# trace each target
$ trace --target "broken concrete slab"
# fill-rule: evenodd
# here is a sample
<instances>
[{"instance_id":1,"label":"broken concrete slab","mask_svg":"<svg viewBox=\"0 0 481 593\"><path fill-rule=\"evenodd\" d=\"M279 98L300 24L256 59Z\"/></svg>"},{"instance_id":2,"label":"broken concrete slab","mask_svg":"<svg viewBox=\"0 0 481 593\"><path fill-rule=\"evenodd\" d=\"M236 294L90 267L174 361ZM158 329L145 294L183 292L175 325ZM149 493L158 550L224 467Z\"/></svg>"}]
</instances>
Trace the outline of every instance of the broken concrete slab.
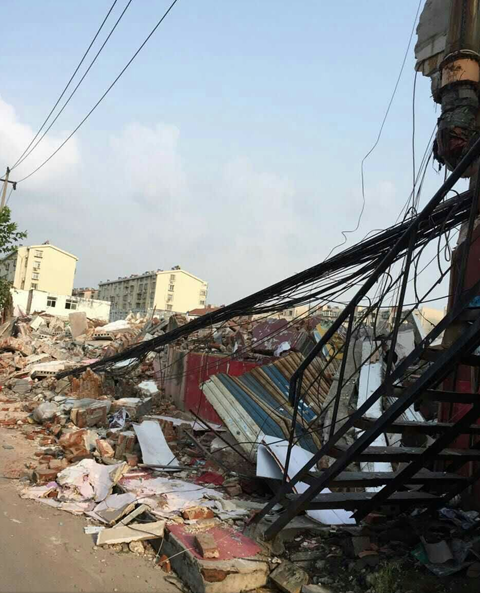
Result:
<instances>
[{"instance_id":1,"label":"broken concrete slab","mask_svg":"<svg viewBox=\"0 0 481 593\"><path fill-rule=\"evenodd\" d=\"M128 525L131 521L145 512L150 510L149 506L145 504L141 504L140 506L135 509L122 519L119 521L118 525Z\"/></svg>"},{"instance_id":2,"label":"broken concrete slab","mask_svg":"<svg viewBox=\"0 0 481 593\"><path fill-rule=\"evenodd\" d=\"M123 398L113 401L112 404L111 412L114 413L124 408L128 413L131 420L137 420L149 413L152 409L153 401L151 397L143 399L139 398Z\"/></svg>"},{"instance_id":3,"label":"broken concrete slab","mask_svg":"<svg viewBox=\"0 0 481 593\"><path fill-rule=\"evenodd\" d=\"M310 584L308 585L304 585L302 588L302 593L333 593L332 589L328 588L323 585L315 584Z\"/></svg>"},{"instance_id":4,"label":"broken concrete slab","mask_svg":"<svg viewBox=\"0 0 481 593\"><path fill-rule=\"evenodd\" d=\"M212 534L219 550L219 558L211 559L205 559L196 548L195 541L195 534L189 532L189 525L169 524L167 528L163 544L163 550L170 559L173 568L178 575L191 590L197 593L238 593L262 587L266 584L269 571L268 557L264 555L257 543L236 531L226 525L216 526L205 532Z\"/></svg>"},{"instance_id":5,"label":"broken concrete slab","mask_svg":"<svg viewBox=\"0 0 481 593\"><path fill-rule=\"evenodd\" d=\"M97 543L96 541L97 546L108 544L123 543L129 543L133 541L138 541L154 539L163 537L166 521L158 521L144 524L135 524L135 529L129 526L119 526L104 530L98 534Z\"/></svg>"},{"instance_id":6,"label":"broken concrete slab","mask_svg":"<svg viewBox=\"0 0 481 593\"><path fill-rule=\"evenodd\" d=\"M300 593L304 585L308 584L309 580L309 575L303 570L290 562L284 561L270 574L270 578L280 590L286 593Z\"/></svg>"},{"instance_id":7,"label":"broken concrete slab","mask_svg":"<svg viewBox=\"0 0 481 593\"><path fill-rule=\"evenodd\" d=\"M80 312L79 311L70 313L69 314L70 329L73 338L75 339L79 336L83 335L87 332L88 328L87 317L85 312Z\"/></svg>"}]
</instances>

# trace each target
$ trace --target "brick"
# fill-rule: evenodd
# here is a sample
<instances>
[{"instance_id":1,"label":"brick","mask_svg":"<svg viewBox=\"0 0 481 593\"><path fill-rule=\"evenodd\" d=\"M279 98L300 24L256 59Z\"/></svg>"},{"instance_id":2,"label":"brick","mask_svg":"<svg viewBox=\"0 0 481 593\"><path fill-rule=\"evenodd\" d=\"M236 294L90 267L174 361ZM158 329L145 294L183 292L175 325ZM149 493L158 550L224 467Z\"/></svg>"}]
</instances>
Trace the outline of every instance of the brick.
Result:
<instances>
[{"instance_id":1,"label":"brick","mask_svg":"<svg viewBox=\"0 0 481 593\"><path fill-rule=\"evenodd\" d=\"M91 454L89 450L86 446L86 437L87 431L84 429L73 432L63 434L59 439L58 443L64 451L67 459L70 462L80 461L80 460L91 457Z\"/></svg>"},{"instance_id":2,"label":"brick","mask_svg":"<svg viewBox=\"0 0 481 593\"><path fill-rule=\"evenodd\" d=\"M80 399L74 406L71 411L70 417L73 423L79 428L92 427L97 425L106 426L107 424L107 415L110 408L110 401L104 400Z\"/></svg>"},{"instance_id":3,"label":"brick","mask_svg":"<svg viewBox=\"0 0 481 593\"><path fill-rule=\"evenodd\" d=\"M211 559L218 558L220 555L217 545L216 541L211 533L206 532L198 534L195 538L195 543L202 556L207 559Z\"/></svg>"},{"instance_id":4,"label":"brick","mask_svg":"<svg viewBox=\"0 0 481 593\"><path fill-rule=\"evenodd\" d=\"M124 455L127 462L127 464L131 467L135 467L138 465L139 461L139 456L135 454L128 453Z\"/></svg>"},{"instance_id":5,"label":"brick","mask_svg":"<svg viewBox=\"0 0 481 593\"><path fill-rule=\"evenodd\" d=\"M126 431L119 433L115 454L115 459L123 460L125 455L133 453L137 440L134 432L130 431Z\"/></svg>"},{"instance_id":6,"label":"brick","mask_svg":"<svg viewBox=\"0 0 481 593\"><path fill-rule=\"evenodd\" d=\"M102 457L110 458L110 459L114 457L115 452L113 448L109 442L107 440L97 439L96 442L96 446L97 450L101 456Z\"/></svg>"},{"instance_id":7,"label":"brick","mask_svg":"<svg viewBox=\"0 0 481 593\"><path fill-rule=\"evenodd\" d=\"M52 469L48 468L43 469L37 468L34 473L35 481L39 484L45 484L52 481L55 481L56 477L59 472L59 470Z\"/></svg>"},{"instance_id":8,"label":"brick","mask_svg":"<svg viewBox=\"0 0 481 593\"><path fill-rule=\"evenodd\" d=\"M234 485L225 487L226 492L232 497L238 496L242 494L242 490L241 485L238 484Z\"/></svg>"},{"instance_id":9,"label":"brick","mask_svg":"<svg viewBox=\"0 0 481 593\"><path fill-rule=\"evenodd\" d=\"M40 439L40 445L42 446L46 446L51 445L56 443L56 439L53 437L44 437Z\"/></svg>"},{"instance_id":10,"label":"brick","mask_svg":"<svg viewBox=\"0 0 481 593\"><path fill-rule=\"evenodd\" d=\"M214 517L214 513L210 508L201 506L191 507L186 509L182 511L182 517L186 520L194 520L212 518Z\"/></svg>"}]
</instances>

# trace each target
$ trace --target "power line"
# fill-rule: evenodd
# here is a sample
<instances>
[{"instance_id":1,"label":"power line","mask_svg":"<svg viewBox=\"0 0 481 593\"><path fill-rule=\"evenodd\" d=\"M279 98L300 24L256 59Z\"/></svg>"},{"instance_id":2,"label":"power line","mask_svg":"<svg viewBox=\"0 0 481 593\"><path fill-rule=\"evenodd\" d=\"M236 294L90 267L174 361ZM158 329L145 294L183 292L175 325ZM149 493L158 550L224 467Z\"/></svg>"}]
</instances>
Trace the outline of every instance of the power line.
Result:
<instances>
[{"instance_id":1,"label":"power line","mask_svg":"<svg viewBox=\"0 0 481 593\"><path fill-rule=\"evenodd\" d=\"M18 161L16 166L20 165L35 149L40 143L55 123L62 113L80 86L99 56L125 14L130 5L133 0L129 0L112 28L110 32L93 59L85 72L64 104L49 126L28 153L19 161Z\"/></svg>"},{"instance_id":2,"label":"power line","mask_svg":"<svg viewBox=\"0 0 481 593\"><path fill-rule=\"evenodd\" d=\"M25 154L33 144L51 116L66 92L89 52L101 31L104 25L115 6L118 0L114 0L114 1L93 38L79 63L64 89L63 90L52 109L44 121L34 137L24 151L17 160L11 169L11 170L15 169L22 160Z\"/></svg>"},{"instance_id":3,"label":"power line","mask_svg":"<svg viewBox=\"0 0 481 593\"><path fill-rule=\"evenodd\" d=\"M157 23L150 33L137 50L132 57L104 93L93 107L73 131L49 157L28 175L18 181L17 184L24 181L33 175L52 159L74 135L96 109L122 76L152 36L163 21L167 16L178 0L174 0Z\"/></svg>"},{"instance_id":4,"label":"power line","mask_svg":"<svg viewBox=\"0 0 481 593\"><path fill-rule=\"evenodd\" d=\"M355 229L349 230L340 231L343 236L343 241L333 247L326 258L329 258L332 253L347 242L347 234L352 234L358 230L364 213L366 202L365 194L364 171L364 163L378 145L388 116L401 79L414 33L422 1L423 0L419 0L418 6L412 27L409 39L398 76L390 99L385 113L375 142L371 148L361 161L361 180L362 206Z\"/></svg>"}]
</instances>

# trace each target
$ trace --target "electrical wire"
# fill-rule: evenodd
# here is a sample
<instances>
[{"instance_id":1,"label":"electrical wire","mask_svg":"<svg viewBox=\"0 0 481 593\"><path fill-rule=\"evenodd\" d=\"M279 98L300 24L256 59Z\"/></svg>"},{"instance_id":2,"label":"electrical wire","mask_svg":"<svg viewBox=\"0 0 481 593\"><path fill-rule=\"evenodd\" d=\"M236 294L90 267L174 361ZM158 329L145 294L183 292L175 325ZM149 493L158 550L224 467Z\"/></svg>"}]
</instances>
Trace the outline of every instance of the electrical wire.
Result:
<instances>
[{"instance_id":1,"label":"electrical wire","mask_svg":"<svg viewBox=\"0 0 481 593\"><path fill-rule=\"evenodd\" d=\"M343 246L347 241L347 234L352 234L358 230L364 213L366 203L365 192L364 163L377 147L381 138L383 130L393 103L404 69L416 26L420 9L423 0L419 0L411 31L399 73L385 113L375 142L371 148L361 161L361 183L362 205L355 229L340 231L344 238L342 242L332 248L326 259L339 247Z\"/></svg>"},{"instance_id":2,"label":"electrical wire","mask_svg":"<svg viewBox=\"0 0 481 593\"><path fill-rule=\"evenodd\" d=\"M50 112L42 124L34 137L24 151L17 160L11 169L12 170L16 168L24 155L32 145L48 121L72 82L74 78L88 54L101 31L104 25L115 6L118 0L114 0L114 1L103 20L95 35L90 43L88 47L69 80Z\"/></svg>"},{"instance_id":3,"label":"electrical wire","mask_svg":"<svg viewBox=\"0 0 481 593\"><path fill-rule=\"evenodd\" d=\"M101 103L129 67L134 60L150 39L178 1L179 0L174 0L140 46L133 55L126 65L92 108L71 133L50 156L29 174L22 178L16 183L21 183L36 173L52 159L74 135L88 119Z\"/></svg>"},{"instance_id":4,"label":"electrical wire","mask_svg":"<svg viewBox=\"0 0 481 593\"><path fill-rule=\"evenodd\" d=\"M40 143L58 119L73 97L93 66L119 24L130 5L133 0L129 0L106 38L84 73L70 95L46 130L25 156L18 161L14 167L18 166L28 158Z\"/></svg>"}]
</instances>

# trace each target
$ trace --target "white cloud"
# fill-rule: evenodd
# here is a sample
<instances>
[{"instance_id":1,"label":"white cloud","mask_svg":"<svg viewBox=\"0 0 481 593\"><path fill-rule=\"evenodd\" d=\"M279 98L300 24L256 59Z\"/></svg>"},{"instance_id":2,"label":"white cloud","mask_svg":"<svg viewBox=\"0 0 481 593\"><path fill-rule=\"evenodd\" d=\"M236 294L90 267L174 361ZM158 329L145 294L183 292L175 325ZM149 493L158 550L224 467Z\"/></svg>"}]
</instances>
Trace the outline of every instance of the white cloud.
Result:
<instances>
[{"instance_id":1,"label":"white cloud","mask_svg":"<svg viewBox=\"0 0 481 593\"><path fill-rule=\"evenodd\" d=\"M0 128L0 162L12 167L34 137L36 132L29 126L18 121L14 108L3 100L0 95L0 120L2 124ZM52 160L29 180L30 188L41 188L69 168L78 164L80 160L77 138L73 137ZM67 136L67 132L51 132L39 144L28 158L15 169L15 175L12 174L12 179L20 179L30 173L54 152Z\"/></svg>"},{"instance_id":2,"label":"white cloud","mask_svg":"<svg viewBox=\"0 0 481 593\"><path fill-rule=\"evenodd\" d=\"M228 303L321 261L332 246L341 240L340 229L351 225L358 212L358 200L353 204L353 196L359 197L359 192L339 189L337 196L324 195L321 187L314 187L309 196L301 195L292 180L285 175L267 170L247 157L240 157L230 161L220 160L214 173L200 172L196 164L185 159L182 145L188 141L176 126L164 123L148 126L134 122L111 135L104 147L95 146L88 134L74 138L37 174L20 186L12 203L14 219L29 232L28 242L39 242L47 239L79 257L76 285L96 285L101 280L159 268L165 269L178 264L210 283L210 301L216 303ZM33 130L17 120L13 108L0 100L0 116L5 123L0 132L0 158L4 163L19 155L33 135ZM395 199L395 186L388 180L369 193L366 221L370 223ZM59 144L63 135L49 135L26 163L24 172L19 169L14 173L27 173Z\"/></svg>"}]
</instances>

